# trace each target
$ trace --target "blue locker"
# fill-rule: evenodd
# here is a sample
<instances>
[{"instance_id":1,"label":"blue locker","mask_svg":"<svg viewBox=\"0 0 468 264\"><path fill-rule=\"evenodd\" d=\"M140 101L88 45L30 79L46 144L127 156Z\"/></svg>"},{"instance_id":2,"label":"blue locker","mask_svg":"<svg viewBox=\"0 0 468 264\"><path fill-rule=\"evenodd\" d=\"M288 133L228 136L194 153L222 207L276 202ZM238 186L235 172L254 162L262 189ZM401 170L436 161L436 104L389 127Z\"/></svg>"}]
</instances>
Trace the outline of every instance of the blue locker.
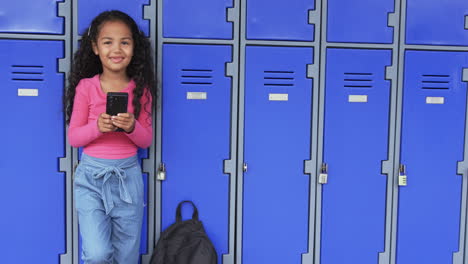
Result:
<instances>
[{"instance_id":1,"label":"blue locker","mask_svg":"<svg viewBox=\"0 0 468 264\"><path fill-rule=\"evenodd\" d=\"M328 0L327 35L327 41L332 42L372 43L393 43L393 28L388 26L388 14L394 12L394 0L375 0L371 1L367 0Z\"/></svg>"},{"instance_id":2,"label":"blue locker","mask_svg":"<svg viewBox=\"0 0 468 264\"><path fill-rule=\"evenodd\" d=\"M391 50L327 49L325 94L323 160L328 166L328 183L322 186L321 264L349 263L375 264L378 258L378 253L384 251L386 188L387 176L381 174L381 162L387 159L389 122L390 82L385 80L385 67L391 64Z\"/></svg>"},{"instance_id":3,"label":"blue locker","mask_svg":"<svg viewBox=\"0 0 468 264\"><path fill-rule=\"evenodd\" d=\"M59 35L64 33L64 18L57 16L57 6L59 2L63 2L65 0L17 0L15 1L3 1L0 5L0 33L21 33L44 34L55 34Z\"/></svg>"},{"instance_id":4,"label":"blue locker","mask_svg":"<svg viewBox=\"0 0 468 264\"><path fill-rule=\"evenodd\" d=\"M64 156L65 141L64 120L62 109L62 98L64 83L63 74L57 72L57 61L64 56L64 42L56 41L0 40L0 50L5 51L0 53L0 81L3 93L2 103L5 114L3 118L4 126L2 130L2 155L0 161L0 173L2 180L0 187L0 199L3 216L0 220L0 243L2 263L58 263L59 257L65 250L65 175L59 171L58 159Z\"/></svg>"},{"instance_id":5,"label":"blue locker","mask_svg":"<svg viewBox=\"0 0 468 264\"><path fill-rule=\"evenodd\" d=\"M166 229L169 225L175 222L175 211L179 202L183 200L192 200L198 207L201 220L204 224L207 234L213 242L218 254L220 264L223 254L228 254L229 222L229 175L223 174L223 163L230 158L231 92L231 79L225 76L225 63L232 61L232 46L186 45L163 45L163 67L162 146L162 161L165 165L167 172L167 178L162 183L162 228ZM191 217L191 212L184 205L183 210L183 219Z\"/></svg>"},{"instance_id":6,"label":"blue locker","mask_svg":"<svg viewBox=\"0 0 468 264\"><path fill-rule=\"evenodd\" d=\"M242 264L268 263L273 264L287 264L301 263L302 254L307 252L308 239L309 189L309 176L304 174L304 161L310 159L311 118L312 100L312 79L307 78L307 65L313 63L313 49L298 47L272 47L250 46L246 49L244 162L249 166L243 177Z\"/></svg>"},{"instance_id":7,"label":"blue locker","mask_svg":"<svg viewBox=\"0 0 468 264\"><path fill-rule=\"evenodd\" d=\"M309 10L315 9L315 0L304 0L284 1L278 0L274 1L268 0L247 0L247 26L246 31L247 39L280 40L314 41L314 25L308 24L309 18Z\"/></svg>"},{"instance_id":8,"label":"blue locker","mask_svg":"<svg viewBox=\"0 0 468 264\"><path fill-rule=\"evenodd\" d=\"M448 1L442 0L407 0L406 39L406 44L413 44L440 45L468 45L468 31L464 28L467 26L466 17L468 14L468 2L464 0L452 0Z\"/></svg>"},{"instance_id":9,"label":"blue locker","mask_svg":"<svg viewBox=\"0 0 468 264\"><path fill-rule=\"evenodd\" d=\"M92 0L78 0L78 34L85 34L85 31L89 26L92 20L100 13L104 11L111 10L119 10L124 12L131 16L136 22L140 28L145 34L147 36L149 36L149 21L143 19L143 11L144 5L149 5L150 0L143 0L121 1L105 0L107 1L99 0L100 1Z\"/></svg>"},{"instance_id":10,"label":"blue locker","mask_svg":"<svg viewBox=\"0 0 468 264\"><path fill-rule=\"evenodd\" d=\"M468 54L460 52L445 52L407 51L405 55L405 72L403 92L403 115L401 137L401 164L406 165L407 185L399 188L397 239L397 264L413 263L452 263L452 256L458 249L460 225L461 195L462 177L457 174L457 162L463 160L465 121L466 97L467 84L462 82L462 68L468 68Z\"/></svg>"},{"instance_id":11,"label":"blue locker","mask_svg":"<svg viewBox=\"0 0 468 264\"><path fill-rule=\"evenodd\" d=\"M192 38L211 39L233 39L233 26L231 22L227 22L227 8L233 7L233 0L200 0L196 1L174 0L163 0L163 36L166 38Z\"/></svg>"}]
</instances>

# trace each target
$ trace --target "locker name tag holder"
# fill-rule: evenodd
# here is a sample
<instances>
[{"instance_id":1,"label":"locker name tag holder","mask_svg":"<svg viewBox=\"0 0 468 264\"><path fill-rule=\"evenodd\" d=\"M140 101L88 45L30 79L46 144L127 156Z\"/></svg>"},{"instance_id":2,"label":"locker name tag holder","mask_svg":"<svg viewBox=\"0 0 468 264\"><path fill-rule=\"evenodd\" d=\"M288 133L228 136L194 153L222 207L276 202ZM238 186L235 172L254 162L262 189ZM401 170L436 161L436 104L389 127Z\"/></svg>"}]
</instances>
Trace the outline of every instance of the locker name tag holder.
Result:
<instances>
[{"instance_id":1,"label":"locker name tag holder","mask_svg":"<svg viewBox=\"0 0 468 264\"><path fill-rule=\"evenodd\" d=\"M206 100L207 98L207 93L205 92L187 92L187 99L190 100Z\"/></svg>"},{"instance_id":2,"label":"locker name tag holder","mask_svg":"<svg viewBox=\"0 0 468 264\"><path fill-rule=\"evenodd\" d=\"M18 91L18 96L38 96L38 89L33 89L19 88Z\"/></svg>"},{"instance_id":3,"label":"locker name tag holder","mask_svg":"<svg viewBox=\"0 0 468 264\"><path fill-rule=\"evenodd\" d=\"M348 102L357 103L367 103L368 101L368 96L366 95L349 95L348 98Z\"/></svg>"},{"instance_id":4,"label":"locker name tag holder","mask_svg":"<svg viewBox=\"0 0 468 264\"><path fill-rule=\"evenodd\" d=\"M288 94L282 93L269 93L269 101L288 101Z\"/></svg>"},{"instance_id":5,"label":"locker name tag holder","mask_svg":"<svg viewBox=\"0 0 468 264\"><path fill-rule=\"evenodd\" d=\"M426 104L444 104L444 97L426 97Z\"/></svg>"}]
</instances>

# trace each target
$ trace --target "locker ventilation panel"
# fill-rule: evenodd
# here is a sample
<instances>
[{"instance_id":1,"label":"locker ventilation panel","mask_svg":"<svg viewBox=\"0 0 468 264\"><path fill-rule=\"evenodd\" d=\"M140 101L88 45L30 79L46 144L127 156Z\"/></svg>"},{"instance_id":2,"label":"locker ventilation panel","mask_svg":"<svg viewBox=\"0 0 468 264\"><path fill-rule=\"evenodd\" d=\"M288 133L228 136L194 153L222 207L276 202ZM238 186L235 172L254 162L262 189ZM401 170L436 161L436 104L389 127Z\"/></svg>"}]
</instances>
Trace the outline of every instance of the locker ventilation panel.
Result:
<instances>
[{"instance_id":1,"label":"locker ventilation panel","mask_svg":"<svg viewBox=\"0 0 468 264\"><path fill-rule=\"evenodd\" d=\"M44 74L43 69L44 71L44 66L40 65L12 65L11 67L12 69L11 74L12 72L12 76L11 80L15 81L34 82L43 82L44 80L43 76Z\"/></svg>"},{"instance_id":2,"label":"locker ventilation panel","mask_svg":"<svg viewBox=\"0 0 468 264\"><path fill-rule=\"evenodd\" d=\"M423 74L421 78L421 88L424 89L441 89L445 90L450 88L450 81L451 77L450 75L438 74Z\"/></svg>"},{"instance_id":3,"label":"locker ventilation panel","mask_svg":"<svg viewBox=\"0 0 468 264\"><path fill-rule=\"evenodd\" d=\"M274 71L276 70L267 70L265 71L264 72L264 86L294 86L295 79L294 76L295 72L293 71L281 70Z\"/></svg>"},{"instance_id":4,"label":"locker ventilation panel","mask_svg":"<svg viewBox=\"0 0 468 264\"><path fill-rule=\"evenodd\" d=\"M213 70L207 69L182 69L181 72L181 84L186 85L212 85L213 83Z\"/></svg>"},{"instance_id":5,"label":"locker ventilation panel","mask_svg":"<svg viewBox=\"0 0 468 264\"><path fill-rule=\"evenodd\" d=\"M348 73L344 73L344 87L349 88L373 88L374 75L371 73L360 73L346 72Z\"/></svg>"}]
</instances>

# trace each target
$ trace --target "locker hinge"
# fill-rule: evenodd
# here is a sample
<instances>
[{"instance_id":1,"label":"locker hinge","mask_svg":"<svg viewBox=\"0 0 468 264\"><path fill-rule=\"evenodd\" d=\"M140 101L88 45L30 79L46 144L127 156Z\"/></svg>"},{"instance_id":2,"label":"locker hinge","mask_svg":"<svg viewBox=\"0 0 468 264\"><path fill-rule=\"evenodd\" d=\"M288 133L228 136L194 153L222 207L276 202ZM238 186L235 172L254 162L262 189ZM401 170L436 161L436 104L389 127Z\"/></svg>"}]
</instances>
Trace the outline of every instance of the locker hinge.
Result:
<instances>
[{"instance_id":1,"label":"locker hinge","mask_svg":"<svg viewBox=\"0 0 468 264\"><path fill-rule=\"evenodd\" d=\"M328 164L324 163L322 163L320 170L320 172L318 178L318 183L322 184L326 184L328 181Z\"/></svg>"},{"instance_id":2,"label":"locker hinge","mask_svg":"<svg viewBox=\"0 0 468 264\"><path fill-rule=\"evenodd\" d=\"M468 29L468 15L466 15L465 18L465 29Z\"/></svg>"},{"instance_id":3,"label":"locker hinge","mask_svg":"<svg viewBox=\"0 0 468 264\"><path fill-rule=\"evenodd\" d=\"M166 179L166 171L165 164L163 163L161 163L158 169L157 176L157 180L158 180L162 181Z\"/></svg>"},{"instance_id":4,"label":"locker hinge","mask_svg":"<svg viewBox=\"0 0 468 264\"><path fill-rule=\"evenodd\" d=\"M399 168L398 185L401 186L406 186L407 184L406 167L404 164L401 164Z\"/></svg>"},{"instance_id":5,"label":"locker hinge","mask_svg":"<svg viewBox=\"0 0 468 264\"><path fill-rule=\"evenodd\" d=\"M243 172L247 172L248 168L248 165L245 163L243 163Z\"/></svg>"}]
</instances>

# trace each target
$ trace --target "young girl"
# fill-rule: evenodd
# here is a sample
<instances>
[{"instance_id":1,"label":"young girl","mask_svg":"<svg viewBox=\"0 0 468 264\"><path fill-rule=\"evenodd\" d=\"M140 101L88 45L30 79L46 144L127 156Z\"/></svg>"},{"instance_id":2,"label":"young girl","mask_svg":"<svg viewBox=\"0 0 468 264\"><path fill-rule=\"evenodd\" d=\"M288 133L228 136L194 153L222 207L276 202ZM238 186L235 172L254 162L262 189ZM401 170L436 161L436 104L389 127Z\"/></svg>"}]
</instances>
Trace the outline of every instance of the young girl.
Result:
<instances>
[{"instance_id":1,"label":"young girl","mask_svg":"<svg viewBox=\"0 0 468 264\"><path fill-rule=\"evenodd\" d=\"M75 172L74 181L74 194L83 250L82 258L85 263L104 263L137 264L139 257L139 246L143 212L143 185L141 169L137 157L137 148L148 148L152 140L152 111L155 100L155 83L153 69L151 45L149 41L139 29L134 20L125 13L118 11L107 11L100 14L94 19L80 43L80 47L74 56L74 60L71 70L68 89L65 99L65 108L69 125L68 138L72 147L84 147L80 163ZM106 96L107 92L127 92L129 100L127 113L120 113L116 116L106 115Z\"/></svg>"}]
</instances>

